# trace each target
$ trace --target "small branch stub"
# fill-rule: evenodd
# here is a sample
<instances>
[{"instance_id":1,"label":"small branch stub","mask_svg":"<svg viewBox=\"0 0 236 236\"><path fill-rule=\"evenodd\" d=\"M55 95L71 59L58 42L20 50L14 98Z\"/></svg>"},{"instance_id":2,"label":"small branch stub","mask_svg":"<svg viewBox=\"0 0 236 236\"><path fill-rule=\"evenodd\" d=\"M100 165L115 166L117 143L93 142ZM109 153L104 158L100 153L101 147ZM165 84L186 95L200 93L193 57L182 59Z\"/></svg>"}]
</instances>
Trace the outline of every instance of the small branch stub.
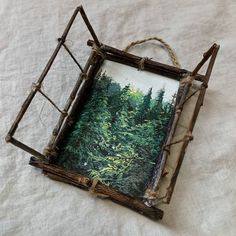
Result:
<instances>
[{"instance_id":1,"label":"small branch stub","mask_svg":"<svg viewBox=\"0 0 236 236\"><path fill-rule=\"evenodd\" d=\"M5 138L5 140L7 143L11 142L12 138L12 136L8 134L7 134Z\"/></svg>"}]
</instances>

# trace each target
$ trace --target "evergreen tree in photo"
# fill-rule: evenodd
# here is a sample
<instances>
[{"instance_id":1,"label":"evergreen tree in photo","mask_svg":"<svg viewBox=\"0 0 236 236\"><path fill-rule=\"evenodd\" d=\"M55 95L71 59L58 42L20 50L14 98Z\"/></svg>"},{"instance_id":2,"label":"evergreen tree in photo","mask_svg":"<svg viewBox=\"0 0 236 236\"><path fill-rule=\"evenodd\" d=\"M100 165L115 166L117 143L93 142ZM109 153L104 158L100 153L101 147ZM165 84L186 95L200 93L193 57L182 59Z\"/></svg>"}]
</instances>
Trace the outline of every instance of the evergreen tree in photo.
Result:
<instances>
[{"instance_id":1,"label":"evergreen tree in photo","mask_svg":"<svg viewBox=\"0 0 236 236\"><path fill-rule=\"evenodd\" d=\"M150 119L155 120L160 119L160 115L162 114L163 110L163 100L165 91L166 90L162 89L157 93L157 95L155 99L153 99L153 103L150 111Z\"/></svg>"},{"instance_id":2,"label":"evergreen tree in photo","mask_svg":"<svg viewBox=\"0 0 236 236\"><path fill-rule=\"evenodd\" d=\"M63 144L57 160L57 164L62 166L68 170L76 171L82 174L100 181L126 194L136 197L142 197L149 181L154 168L158 160L166 134L166 130L174 107L175 96L170 103L164 101L165 88L160 90L154 99L151 87L146 94L139 90L127 85L122 88L104 73L97 76L92 89L91 95L81 112L78 115L77 119L70 133Z\"/></svg>"},{"instance_id":3,"label":"evergreen tree in photo","mask_svg":"<svg viewBox=\"0 0 236 236\"><path fill-rule=\"evenodd\" d=\"M143 123L146 119L150 118L148 116L150 112L151 101L152 97L151 98L152 94L152 88L150 88L147 94L143 96L143 99L139 107L138 106L138 110L136 116L136 122L139 123Z\"/></svg>"}]
</instances>

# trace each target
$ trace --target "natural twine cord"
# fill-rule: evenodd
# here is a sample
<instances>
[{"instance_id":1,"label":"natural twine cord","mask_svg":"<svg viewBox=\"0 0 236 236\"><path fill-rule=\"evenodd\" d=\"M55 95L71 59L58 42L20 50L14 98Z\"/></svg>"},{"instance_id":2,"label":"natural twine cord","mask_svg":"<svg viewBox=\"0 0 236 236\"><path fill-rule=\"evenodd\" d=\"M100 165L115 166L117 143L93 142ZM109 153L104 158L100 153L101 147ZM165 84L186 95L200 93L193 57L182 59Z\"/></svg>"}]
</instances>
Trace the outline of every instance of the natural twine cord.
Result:
<instances>
[{"instance_id":1,"label":"natural twine cord","mask_svg":"<svg viewBox=\"0 0 236 236\"><path fill-rule=\"evenodd\" d=\"M180 85L183 86L187 84L190 84L188 85L192 86L194 78L195 77L190 75L180 81Z\"/></svg>"},{"instance_id":2,"label":"natural twine cord","mask_svg":"<svg viewBox=\"0 0 236 236\"><path fill-rule=\"evenodd\" d=\"M181 66L174 51L169 44L165 42L162 38L156 37L151 37L141 40L134 41L129 44L124 50L126 52L128 52L129 49L134 46L137 45L150 41L157 41L161 43L165 48L167 50L173 64L175 66L179 68L181 68Z\"/></svg>"},{"instance_id":3,"label":"natural twine cord","mask_svg":"<svg viewBox=\"0 0 236 236\"><path fill-rule=\"evenodd\" d=\"M99 182L97 179L93 179L91 187L89 188L89 192L95 196L95 197L104 198L108 198L109 196L108 195L96 192L96 187Z\"/></svg>"},{"instance_id":4,"label":"natural twine cord","mask_svg":"<svg viewBox=\"0 0 236 236\"><path fill-rule=\"evenodd\" d=\"M81 72L80 75L80 77L84 80L88 80L88 76L85 72Z\"/></svg>"},{"instance_id":5,"label":"natural twine cord","mask_svg":"<svg viewBox=\"0 0 236 236\"><path fill-rule=\"evenodd\" d=\"M43 150L43 154L47 157L56 157L58 153L57 152L55 148L47 147Z\"/></svg>"},{"instance_id":6,"label":"natural twine cord","mask_svg":"<svg viewBox=\"0 0 236 236\"><path fill-rule=\"evenodd\" d=\"M94 43L92 47L92 49L96 54L100 56L104 59L105 57L105 55L102 51L101 47L99 47Z\"/></svg>"},{"instance_id":7,"label":"natural twine cord","mask_svg":"<svg viewBox=\"0 0 236 236\"><path fill-rule=\"evenodd\" d=\"M144 70L144 65L145 61L149 60L149 58L147 57L142 57L142 58L139 62L139 70Z\"/></svg>"},{"instance_id":8,"label":"natural twine cord","mask_svg":"<svg viewBox=\"0 0 236 236\"><path fill-rule=\"evenodd\" d=\"M163 149L165 150L167 148L165 147L169 147L175 144L178 144L179 143L193 140L193 136L191 132L192 131L187 131L183 138L180 139L176 141L166 144Z\"/></svg>"}]
</instances>

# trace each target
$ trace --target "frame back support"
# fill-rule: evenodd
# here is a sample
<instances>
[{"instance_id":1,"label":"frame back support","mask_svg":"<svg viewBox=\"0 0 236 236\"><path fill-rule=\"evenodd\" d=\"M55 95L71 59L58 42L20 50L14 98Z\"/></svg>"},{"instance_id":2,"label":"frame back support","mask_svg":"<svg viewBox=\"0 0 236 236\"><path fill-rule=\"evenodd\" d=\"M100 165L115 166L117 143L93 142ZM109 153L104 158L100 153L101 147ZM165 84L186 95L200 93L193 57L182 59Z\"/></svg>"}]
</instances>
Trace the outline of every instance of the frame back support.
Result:
<instances>
[{"instance_id":1,"label":"frame back support","mask_svg":"<svg viewBox=\"0 0 236 236\"><path fill-rule=\"evenodd\" d=\"M209 60L209 63L204 76L201 84L198 89L197 89L193 92L189 92L189 94L186 99L184 103L188 101L191 97L198 93L196 102L193 108L193 111L191 119L187 128L188 132L192 133L200 108L203 104L204 97L207 89L209 80L214 64L219 49L219 45L215 44L212 45L212 46L207 52L203 54L203 58L193 71L191 75L194 79L195 77L202 66ZM179 156L176 152L177 158L176 156L177 160L176 162L177 164L172 176L171 176L169 185L166 188L166 193L165 190L163 195L159 197L161 198L163 203L169 203L171 199L174 189L178 174L182 163L187 145L190 140L186 139L183 142ZM159 185L163 183L159 182L157 182L155 188L152 189L152 191L157 191L157 184ZM156 198L153 202L154 205L156 202Z\"/></svg>"},{"instance_id":2,"label":"frame back support","mask_svg":"<svg viewBox=\"0 0 236 236\"><path fill-rule=\"evenodd\" d=\"M17 129L19 124L37 92L40 92L61 114L59 121L56 127L53 131L53 137L57 136L63 123L65 119L68 115L68 112L74 99L81 84L83 77L84 79L89 68L87 64L83 70L82 68L68 48L65 43L66 42L66 38L74 21L79 11L97 47L100 47L100 43L88 19L82 6L78 6L75 10L61 37L58 39L58 43L52 55L46 65L44 69L37 82L33 84L32 89L30 93L23 104L17 116L6 137L5 140L10 143L39 158L43 160L47 160L47 157L43 154L39 152L18 140L14 138L14 134ZM81 71L80 76L74 88L71 93L69 98L63 110L60 110L56 105L46 94L42 92L41 88L42 82L43 82L55 59L62 46L63 46L72 58L75 63L77 64Z\"/></svg>"}]
</instances>

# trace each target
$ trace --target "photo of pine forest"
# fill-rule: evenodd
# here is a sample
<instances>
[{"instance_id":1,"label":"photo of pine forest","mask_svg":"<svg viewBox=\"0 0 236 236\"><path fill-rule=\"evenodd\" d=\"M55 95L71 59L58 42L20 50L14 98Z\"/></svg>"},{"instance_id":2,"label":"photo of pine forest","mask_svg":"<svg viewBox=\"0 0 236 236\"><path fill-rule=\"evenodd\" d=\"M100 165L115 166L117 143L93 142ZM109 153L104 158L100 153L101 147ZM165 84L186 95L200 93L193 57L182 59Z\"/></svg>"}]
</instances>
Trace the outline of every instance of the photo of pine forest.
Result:
<instances>
[{"instance_id":1,"label":"photo of pine forest","mask_svg":"<svg viewBox=\"0 0 236 236\"><path fill-rule=\"evenodd\" d=\"M175 100L175 95L168 101L163 100L165 89L164 87L154 94L152 87L145 93L139 89L135 89L130 83L122 87L104 72L102 72L96 78L92 88L92 93L81 112L78 114L78 118L64 142L61 148L56 164L62 166L67 170L71 170L100 181L105 184L121 192L134 197L142 197L144 193L160 154L165 139Z\"/></svg>"}]
</instances>

